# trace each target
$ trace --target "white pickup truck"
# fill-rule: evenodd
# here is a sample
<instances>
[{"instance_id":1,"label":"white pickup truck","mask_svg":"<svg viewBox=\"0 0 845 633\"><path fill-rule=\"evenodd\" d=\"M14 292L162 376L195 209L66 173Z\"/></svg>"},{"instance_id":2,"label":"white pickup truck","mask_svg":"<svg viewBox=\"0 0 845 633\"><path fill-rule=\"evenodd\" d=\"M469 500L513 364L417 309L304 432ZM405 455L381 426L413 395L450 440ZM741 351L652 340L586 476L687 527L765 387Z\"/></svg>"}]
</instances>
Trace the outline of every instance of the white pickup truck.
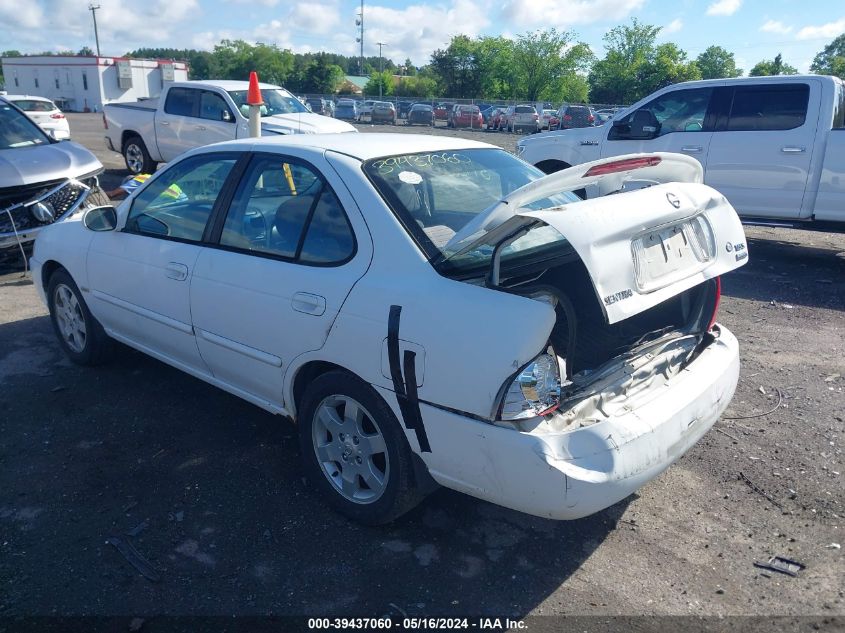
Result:
<instances>
[{"instance_id":1,"label":"white pickup truck","mask_svg":"<svg viewBox=\"0 0 845 633\"><path fill-rule=\"evenodd\" d=\"M810 75L743 78L689 82L666 87L621 111L603 126L550 132L518 140L517 155L547 173L606 157L641 152L677 152L695 157L705 168L705 183L724 194L746 223L784 225L837 230L845 230L845 83L836 77ZM589 187L582 192L587 198L594 196Z\"/></svg>"},{"instance_id":2,"label":"white pickup truck","mask_svg":"<svg viewBox=\"0 0 845 633\"><path fill-rule=\"evenodd\" d=\"M210 144L249 136L247 96L248 81L187 81L168 84L159 98L130 103L105 104L103 111L107 148L122 153L128 170L133 174L154 172L158 162L168 162L189 149ZM264 104L261 108L261 127L263 135L282 134L356 132L355 128L348 123L310 112L298 99L282 88L268 84L259 84Z\"/></svg>"}]
</instances>

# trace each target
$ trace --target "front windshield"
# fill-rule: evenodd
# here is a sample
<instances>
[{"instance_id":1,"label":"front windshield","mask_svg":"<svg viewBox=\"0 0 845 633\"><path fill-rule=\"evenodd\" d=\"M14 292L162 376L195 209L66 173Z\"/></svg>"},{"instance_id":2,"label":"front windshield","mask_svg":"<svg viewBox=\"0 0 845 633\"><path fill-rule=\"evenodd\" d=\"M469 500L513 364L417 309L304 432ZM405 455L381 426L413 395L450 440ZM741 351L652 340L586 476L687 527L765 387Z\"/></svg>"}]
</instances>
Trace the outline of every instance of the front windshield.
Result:
<instances>
[{"instance_id":1,"label":"front windshield","mask_svg":"<svg viewBox=\"0 0 845 633\"><path fill-rule=\"evenodd\" d=\"M260 90L264 103L260 108L260 113L262 117L272 116L278 114L307 113L308 109L299 100L284 89L276 89L266 88ZM249 107L246 102L247 100L247 90L237 90L228 92L238 108L245 117L249 117Z\"/></svg>"},{"instance_id":2,"label":"front windshield","mask_svg":"<svg viewBox=\"0 0 845 633\"><path fill-rule=\"evenodd\" d=\"M493 245L482 245L458 256L449 243L461 229L504 197L521 187L544 176L543 172L502 150L492 148L442 151L399 155L366 161L364 171L382 196L430 259L449 269L472 267L489 263L493 250ZM503 262L507 257L561 242L565 239L554 229L546 225L537 227L502 250ZM555 207L579 200L573 193L564 192L528 205L530 209Z\"/></svg>"},{"instance_id":3,"label":"front windshield","mask_svg":"<svg viewBox=\"0 0 845 633\"><path fill-rule=\"evenodd\" d=\"M38 145L49 145L49 139L41 129L26 116L7 103L0 102L0 150L14 148Z\"/></svg>"}]
</instances>

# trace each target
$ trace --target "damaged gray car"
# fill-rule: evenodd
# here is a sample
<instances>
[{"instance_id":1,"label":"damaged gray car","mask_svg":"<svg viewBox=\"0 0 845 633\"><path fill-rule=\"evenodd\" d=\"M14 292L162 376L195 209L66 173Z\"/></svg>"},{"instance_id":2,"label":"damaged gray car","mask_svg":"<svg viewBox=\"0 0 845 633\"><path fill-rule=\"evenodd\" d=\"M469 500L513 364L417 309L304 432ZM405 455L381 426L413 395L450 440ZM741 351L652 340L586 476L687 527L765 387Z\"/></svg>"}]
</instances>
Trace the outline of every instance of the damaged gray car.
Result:
<instances>
[{"instance_id":1,"label":"damaged gray car","mask_svg":"<svg viewBox=\"0 0 845 633\"><path fill-rule=\"evenodd\" d=\"M97 177L105 168L89 150L71 141L56 141L33 122L19 109L0 97L0 261L27 257L41 228L71 215L88 201L92 204L108 204L108 199L99 187Z\"/></svg>"}]
</instances>

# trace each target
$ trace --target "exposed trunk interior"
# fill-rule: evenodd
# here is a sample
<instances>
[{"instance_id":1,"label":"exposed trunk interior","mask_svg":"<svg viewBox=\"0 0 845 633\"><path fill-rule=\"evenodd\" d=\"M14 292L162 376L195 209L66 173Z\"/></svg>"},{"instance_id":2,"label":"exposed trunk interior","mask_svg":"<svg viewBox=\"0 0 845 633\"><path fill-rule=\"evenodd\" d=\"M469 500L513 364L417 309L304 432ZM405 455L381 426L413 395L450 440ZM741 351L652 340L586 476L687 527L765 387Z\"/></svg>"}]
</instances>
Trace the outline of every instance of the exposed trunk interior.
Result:
<instances>
[{"instance_id":1,"label":"exposed trunk interior","mask_svg":"<svg viewBox=\"0 0 845 633\"><path fill-rule=\"evenodd\" d=\"M546 270L538 278L536 272L527 279L510 278L502 282L502 288L521 294L530 295L549 293L557 298L556 314L557 318L550 340L557 354L566 360L566 378L570 379L581 372L597 369L607 362L651 341L674 334L679 337L689 335L699 336L704 334L716 307L717 295L717 281L713 279L685 291L644 312L614 324L608 324L587 271L580 259L574 258Z\"/></svg>"}]
</instances>

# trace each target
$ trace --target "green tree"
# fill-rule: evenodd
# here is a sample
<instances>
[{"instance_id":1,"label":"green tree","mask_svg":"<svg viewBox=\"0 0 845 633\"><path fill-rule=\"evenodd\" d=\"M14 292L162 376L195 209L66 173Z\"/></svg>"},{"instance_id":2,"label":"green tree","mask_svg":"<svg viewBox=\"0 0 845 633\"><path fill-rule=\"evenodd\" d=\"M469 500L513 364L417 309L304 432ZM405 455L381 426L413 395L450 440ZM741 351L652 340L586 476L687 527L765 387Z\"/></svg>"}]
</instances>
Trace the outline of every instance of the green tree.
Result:
<instances>
[{"instance_id":1,"label":"green tree","mask_svg":"<svg viewBox=\"0 0 845 633\"><path fill-rule=\"evenodd\" d=\"M709 47L696 58L696 63L700 70L702 79L712 79L731 78L741 76L743 71L737 68L734 56L734 54L719 46L714 45Z\"/></svg>"},{"instance_id":2,"label":"green tree","mask_svg":"<svg viewBox=\"0 0 845 633\"><path fill-rule=\"evenodd\" d=\"M815 57L810 69L814 73L829 75L834 75L845 79L845 33L837 37L820 52Z\"/></svg>"},{"instance_id":3,"label":"green tree","mask_svg":"<svg viewBox=\"0 0 845 633\"><path fill-rule=\"evenodd\" d=\"M563 79L587 68L593 56L588 46L583 43L574 43L575 35L571 32L559 32L553 28L526 33L518 36L513 47L513 66L512 71L518 78L517 89L519 97L531 102L543 99L554 100L562 99Z\"/></svg>"},{"instance_id":4,"label":"green tree","mask_svg":"<svg viewBox=\"0 0 845 633\"><path fill-rule=\"evenodd\" d=\"M431 64L432 68L439 78L442 92L453 98L471 98L480 94L481 84L481 76L478 57L478 42L464 35L453 36L448 48L436 50L431 57Z\"/></svg>"},{"instance_id":5,"label":"green tree","mask_svg":"<svg viewBox=\"0 0 845 633\"><path fill-rule=\"evenodd\" d=\"M430 77L420 76L412 76L404 78L396 84L393 94L396 96L403 96L429 98L436 96L437 92L437 84L436 80Z\"/></svg>"},{"instance_id":6,"label":"green tree","mask_svg":"<svg viewBox=\"0 0 845 633\"><path fill-rule=\"evenodd\" d=\"M616 26L603 37L608 54L594 64L589 76L590 90L590 99L597 103L630 103L647 95L656 89L675 82L701 78L701 73L695 61L688 61L686 53L673 43L666 43L658 46L655 41L661 27L644 24L633 18L631 25Z\"/></svg>"},{"instance_id":7,"label":"green tree","mask_svg":"<svg viewBox=\"0 0 845 633\"><path fill-rule=\"evenodd\" d=\"M404 71L404 75L409 76L414 76L417 74L417 70L410 59L411 58L407 58L403 64Z\"/></svg>"},{"instance_id":8,"label":"green tree","mask_svg":"<svg viewBox=\"0 0 845 633\"><path fill-rule=\"evenodd\" d=\"M387 96L392 95L394 90L394 85L392 73L387 69L383 72L373 72L370 77L364 88L364 94L370 96L379 95L381 90L381 96Z\"/></svg>"},{"instance_id":9,"label":"green tree","mask_svg":"<svg viewBox=\"0 0 845 633\"><path fill-rule=\"evenodd\" d=\"M79 56L93 56L94 52L90 47L86 45L81 48L76 54Z\"/></svg>"},{"instance_id":10,"label":"green tree","mask_svg":"<svg viewBox=\"0 0 845 633\"><path fill-rule=\"evenodd\" d=\"M308 93L331 94L335 92L338 86L343 79L344 75L342 68L336 64L331 63L327 55L318 54L315 60L306 67L297 90Z\"/></svg>"},{"instance_id":11,"label":"green tree","mask_svg":"<svg viewBox=\"0 0 845 633\"><path fill-rule=\"evenodd\" d=\"M751 70L749 76L764 76L787 75L793 75L798 73L796 68L788 64L783 62L780 52L773 60L764 60L757 63Z\"/></svg>"},{"instance_id":12,"label":"green tree","mask_svg":"<svg viewBox=\"0 0 845 633\"><path fill-rule=\"evenodd\" d=\"M251 71L257 71L260 81L280 85L284 84L292 74L294 57L290 51L280 49L276 46L260 43L252 45L242 40L224 40L214 47L209 72L216 78L224 79L247 80Z\"/></svg>"}]
</instances>

